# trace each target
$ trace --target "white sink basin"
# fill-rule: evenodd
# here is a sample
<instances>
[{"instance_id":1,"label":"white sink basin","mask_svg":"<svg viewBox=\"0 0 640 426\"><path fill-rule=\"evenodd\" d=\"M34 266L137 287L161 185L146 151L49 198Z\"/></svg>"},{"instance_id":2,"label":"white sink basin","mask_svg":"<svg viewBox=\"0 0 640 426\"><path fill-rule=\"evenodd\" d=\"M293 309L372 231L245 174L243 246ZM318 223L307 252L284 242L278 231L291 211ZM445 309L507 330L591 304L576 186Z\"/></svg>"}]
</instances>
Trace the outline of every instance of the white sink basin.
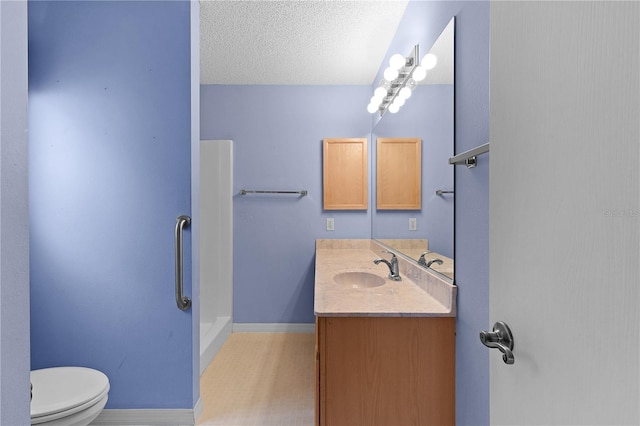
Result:
<instances>
[{"instance_id":1,"label":"white sink basin","mask_svg":"<svg viewBox=\"0 0 640 426\"><path fill-rule=\"evenodd\" d=\"M377 275L366 272L355 271L353 272L343 272L335 275L334 280L337 284L352 288L371 288L381 286L385 284L385 279Z\"/></svg>"}]
</instances>

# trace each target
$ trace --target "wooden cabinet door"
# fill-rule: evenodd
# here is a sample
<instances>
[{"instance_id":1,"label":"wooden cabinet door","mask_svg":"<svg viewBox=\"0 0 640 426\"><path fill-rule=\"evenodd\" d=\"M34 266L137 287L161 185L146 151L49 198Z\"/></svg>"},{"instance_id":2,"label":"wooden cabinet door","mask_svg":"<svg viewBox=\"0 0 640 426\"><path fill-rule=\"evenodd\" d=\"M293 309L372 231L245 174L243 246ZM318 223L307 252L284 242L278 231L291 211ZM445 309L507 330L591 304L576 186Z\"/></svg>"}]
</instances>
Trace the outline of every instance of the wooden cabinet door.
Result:
<instances>
[{"instance_id":1,"label":"wooden cabinet door","mask_svg":"<svg viewBox=\"0 0 640 426\"><path fill-rule=\"evenodd\" d=\"M377 209L384 210L419 210L421 206L421 138L378 138L376 150L377 159L376 178L376 189Z\"/></svg>"},{"instance_id":2,"label":"wooden cabinet door","mask_svg":"<svg viewBox=\"0 0 640 426\"><path fill-rule=\"evenodd\" d=\"M367 138L328 138L323 140L323 205L325 210L368 210L368 163Z\"/></svg>"},{"instance_id":3,"label":"wooden cabinet door","mask_svg":"<svg viewBox=\"0 0 640 426\"><path fill-rule=\"evenodd\" d=\"M316 355L315 365L315 426L319 426L320 424L321 392L320 383L320 370L321 372L320 363L320 343L319 322L319 318L316 317L315 328L315 334L316 338L315 347L315 357Z\"/></svg>"},{"instance_id":4,"label":"wooden cabinet door","mask_svg":"<svg viewBox=\"0 0 640 426\"><path fill-rule=\"evenodd\" d=\"M317 421L322 425L391 425L408 424L425 425L455 425L455 398L454 381L455 359L455 318L449 317L379 317L320 317L318 322L319 368L318 375L320 395L318 402Z\"/></svg>"}]
</instances>

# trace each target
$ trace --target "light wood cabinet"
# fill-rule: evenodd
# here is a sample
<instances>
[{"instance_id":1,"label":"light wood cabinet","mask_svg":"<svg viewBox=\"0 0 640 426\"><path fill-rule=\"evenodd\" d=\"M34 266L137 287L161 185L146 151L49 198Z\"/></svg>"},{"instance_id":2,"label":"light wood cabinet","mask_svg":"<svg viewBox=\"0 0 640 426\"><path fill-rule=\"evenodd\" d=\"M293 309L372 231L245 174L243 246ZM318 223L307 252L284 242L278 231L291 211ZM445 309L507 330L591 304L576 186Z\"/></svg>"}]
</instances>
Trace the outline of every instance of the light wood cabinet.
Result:
<instances>
[{"instance_id":1,"label":"light wood cabinet","mask_svg":"<svg viewBox=\"0 0 640 426\"><path fill-rule=\"evenodd\" d=\"M368 210L368 163L367 138L328 138L323 140L323 205L325 210Z\"/></svg>"},{"instance_id":2,"label":"light wood cabinet","mask_svg":"<svg viewBox=\"0 0 640 426\"><path fill-rule=\"evenodd\" d=\"M455 425L455 317L317 317L316 325L316 425Z\"/></svg>"},{"instance_id":3,"label":"light wood cabinet","mask_svg":"<svg viewBox=\"0 0 640 426\"><path fill-rule=\"evenodd\" d=\"M421 138L378 138L376 149L377 160L376 175L376 201L377 209L384 210L419 210L421 206L421 165L422 161L421 152Z\"/></svg>"}]
</instances>

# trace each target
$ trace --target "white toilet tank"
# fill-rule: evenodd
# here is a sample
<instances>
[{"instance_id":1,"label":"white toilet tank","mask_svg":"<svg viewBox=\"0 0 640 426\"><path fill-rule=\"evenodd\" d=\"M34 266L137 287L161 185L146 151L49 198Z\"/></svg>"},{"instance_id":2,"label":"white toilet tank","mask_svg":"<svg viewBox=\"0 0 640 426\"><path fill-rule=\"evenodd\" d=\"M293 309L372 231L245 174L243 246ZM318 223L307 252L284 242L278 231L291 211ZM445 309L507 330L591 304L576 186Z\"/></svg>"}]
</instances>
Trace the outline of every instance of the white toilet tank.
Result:
<instances>
[{"instance_id":1,"label":"white toilet tank","mask_svg":"<svg viewBox=\"0 0 640 426\"><path fill-rule=\"evenodd\" d=\"M31 371L32 396L31 407L31 423L42 425L87 425L99 415L107 402L110 385L107 376L103 373L93 369L81 367L56 367Z\"/></svg>"}]
</instances>

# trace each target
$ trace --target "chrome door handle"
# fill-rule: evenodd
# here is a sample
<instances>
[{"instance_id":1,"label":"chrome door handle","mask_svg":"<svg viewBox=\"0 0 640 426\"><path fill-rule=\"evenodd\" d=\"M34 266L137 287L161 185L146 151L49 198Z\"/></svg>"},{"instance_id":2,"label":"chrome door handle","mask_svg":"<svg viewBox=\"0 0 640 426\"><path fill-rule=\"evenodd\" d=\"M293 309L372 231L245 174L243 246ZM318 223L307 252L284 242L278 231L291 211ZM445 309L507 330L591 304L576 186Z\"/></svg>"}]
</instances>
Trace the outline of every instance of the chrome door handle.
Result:
<instances>
[{"instance_id":1,"label":"chrome door handle","mask_svg":"<svg viewBox=\"0 0 640 426\"><path fill-rule=\"evenodd\" d=\"M514 342L513 336L507 324L503 322L496 322L493 327L493 332L481 331L480 334L480 340L486 347L499 349L502 353L505 364L514 364L515 359L513 354Z\"/></svg>"},{"instance_id":2,"label":"chrome door handle","mask_svg":"<svg viewBox=\"0 0 640 426\"><path fill-rule=\"evenodd\" d=\"M185 226L189 226L191 221L190 217L182 215L176 219L175 234L175 256L176 254L175 277L175 293L177 306L180 310L185 311L191 306L191 302L190 298L183 295L183 254L182 231Z\"/></svg>"}]
</instances>

